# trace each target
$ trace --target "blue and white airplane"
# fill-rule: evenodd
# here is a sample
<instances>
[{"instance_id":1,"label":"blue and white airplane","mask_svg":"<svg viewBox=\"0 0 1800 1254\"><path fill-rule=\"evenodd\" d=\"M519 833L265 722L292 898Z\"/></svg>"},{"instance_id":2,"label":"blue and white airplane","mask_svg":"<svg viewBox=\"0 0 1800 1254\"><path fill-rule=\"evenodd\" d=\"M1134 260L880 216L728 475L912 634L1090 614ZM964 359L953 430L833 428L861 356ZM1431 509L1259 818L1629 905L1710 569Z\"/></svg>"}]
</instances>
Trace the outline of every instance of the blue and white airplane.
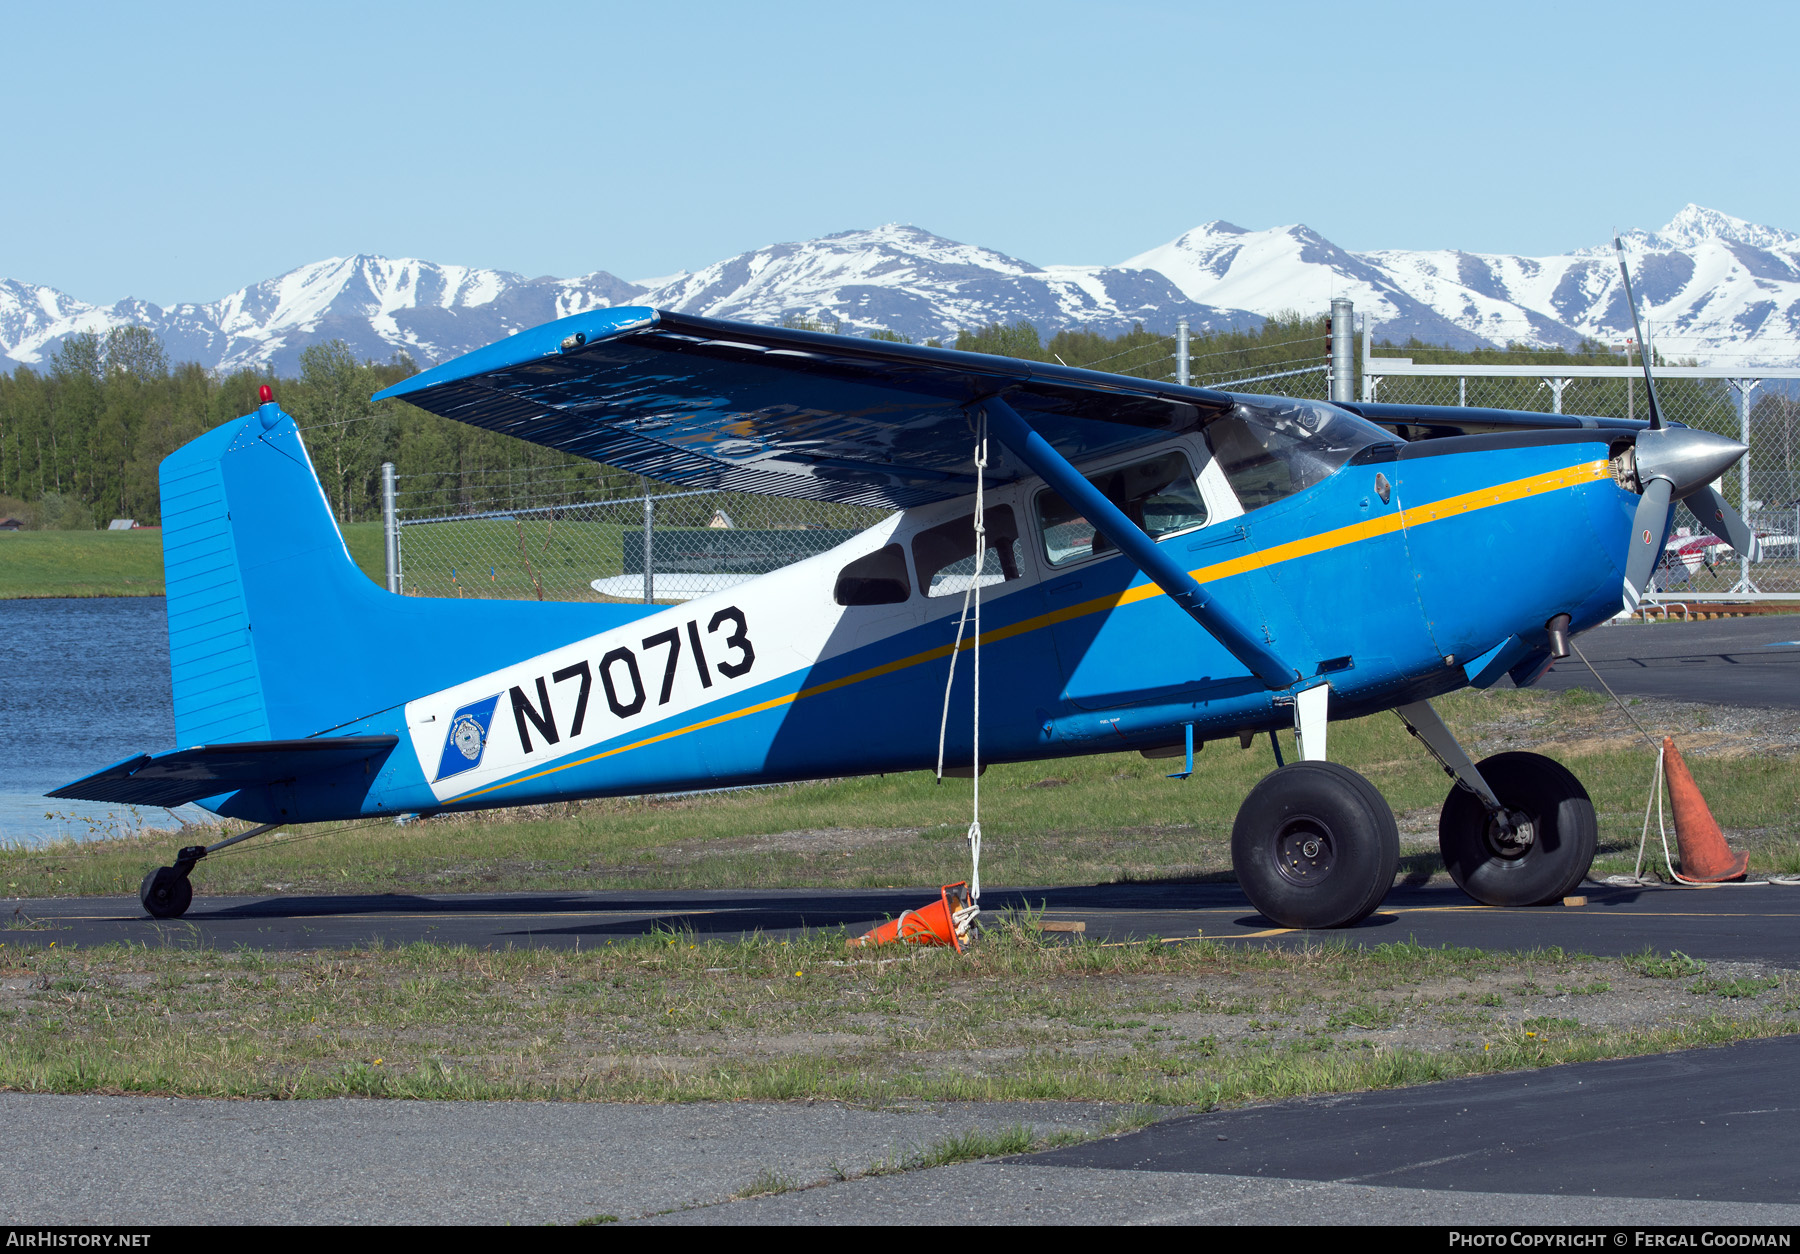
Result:
<instances>
[{"instance_id":1,"label":"blue and white airplane","mask_svg":"<svg viewBox=\"0 0 1800 1254\"><path fill-rule=\"evenodd\" d=\"M140 898L154 917L179 917L192 901L191 870L209 851L279 825L920 769L938 762L940 717L966 589L981 586L982 764L1135 749L1189 756L1207 742L1295 728L1302 759L1272 771L1243 802L1231 839L1236 875L1256 909L1281 926L1346 927L1374 911L1394 879L1399 843L1391 809L1370 782L1328 758L1329 722L1393 708L1454 777L1439 837L1449 872L1479 902L1513 905L1555 901L1582 879L1595 851L1595 812L1576 777L1548 757L1509 752L1472 764L1429 701L1464 686L1534 682L1578 633L1616 614L1645 588L1677 498L1736 544L1750 545L1743 523L1708 485L1745 452L1731 439L1650 422L1475 409L1343 404L1235 394L976 354L617 307L554 321L430 370L381 393L456 419L679 485L895 508L895 514L830 551L683 605L525 603L397 597L374 585L351 561L293 421L272 402L185 445L160 468L177 750L123 760L52 795L115 802L201 806L260 826L148 874ZM946 760L968 768L973 727L951 718ZM1520 561L1546 532L1562 537L1553 562ZM986 553L978 571L973 503L981 474ZM956 678L959 709L970 701L966 664Z\"/></svg>"}]
</instances>

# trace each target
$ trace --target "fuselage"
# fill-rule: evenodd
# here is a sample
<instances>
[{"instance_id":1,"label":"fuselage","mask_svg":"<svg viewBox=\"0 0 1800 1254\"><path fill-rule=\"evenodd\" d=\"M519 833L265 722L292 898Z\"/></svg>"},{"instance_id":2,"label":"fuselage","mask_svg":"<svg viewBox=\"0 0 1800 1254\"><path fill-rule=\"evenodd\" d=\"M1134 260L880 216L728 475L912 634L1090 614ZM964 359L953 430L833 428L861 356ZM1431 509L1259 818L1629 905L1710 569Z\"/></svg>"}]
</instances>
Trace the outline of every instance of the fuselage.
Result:
<instances>
[{"instance_id":1,"label":"fuselage","mask_svg":"<svg viewBox=\"0 0 1800 1254\"><path fill-rule=\"evenodd\" d=\"M668 607L336 729L336 734L398 733L402 743L355 793L360 814L428 812L928 768L936 762L948 673L974 561L943 562L974 512L967 497L901 512L828 552L711 596ZM1224 471L1201 431L1080 468L1097 485L1172 455L1191 468L1192 495L1154 505L1160 544L1308 683L1329 682L1331 717L1351 717L1513 674L1529 682L1548 661L1547 620L1566 612L1577 632L1616 613L1621 563L1636 496L1614 482L1606 432L1581 431L1371 445L1315 483L1264 504ZM982 763L1178 745L1191 723L1196 742L1293 724L1292 692L1272 692L1098 534L1086 536L1039 480L1019 481L986 492L990 559L979 575ZM967 625L948 698L946 762L965 767L971 759L974 629ZM301 789L286 798L291 819L346 817L351 799L339 788L326 800Z\"/></svg>"}]
</instances>

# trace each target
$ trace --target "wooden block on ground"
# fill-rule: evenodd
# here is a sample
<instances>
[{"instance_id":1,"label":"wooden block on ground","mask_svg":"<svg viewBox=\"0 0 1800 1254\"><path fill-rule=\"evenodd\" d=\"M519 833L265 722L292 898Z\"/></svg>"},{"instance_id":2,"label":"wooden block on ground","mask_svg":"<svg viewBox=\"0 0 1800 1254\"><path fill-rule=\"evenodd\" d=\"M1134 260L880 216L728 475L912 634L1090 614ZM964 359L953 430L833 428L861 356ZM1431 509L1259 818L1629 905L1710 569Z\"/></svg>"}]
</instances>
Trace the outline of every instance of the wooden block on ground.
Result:
<instances>
[{"instance_id":1,"label":"wooden block on ground","mask_svg":"<svg viewBox=\"0 0 1800 1254\"><path fill-rule=\"evenodd\" d=\"M1588 898L1584 895L1565 896L1561 903L1566 907L1578 907L1588 905Z\"/></svg>"},{"instance_id":2,"label":"wooden block on ground","mask_svg":"<svg viewBox=\"0 0 1800 1254\"><path fill-rule=\"evenodd\" d=\"M1034 925L1039 931L1061 933L1085 933L1086 927L1085 921L1042 920Z\"/></svg>"}]
</instances>

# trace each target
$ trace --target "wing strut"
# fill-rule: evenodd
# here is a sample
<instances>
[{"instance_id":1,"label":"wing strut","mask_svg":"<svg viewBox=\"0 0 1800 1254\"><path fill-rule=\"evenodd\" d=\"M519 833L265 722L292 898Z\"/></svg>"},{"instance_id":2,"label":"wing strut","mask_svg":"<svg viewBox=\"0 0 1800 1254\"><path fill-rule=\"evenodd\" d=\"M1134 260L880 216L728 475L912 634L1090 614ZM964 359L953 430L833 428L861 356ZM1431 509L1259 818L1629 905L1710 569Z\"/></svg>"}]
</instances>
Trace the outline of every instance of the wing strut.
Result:
<instances>
[{"instance_id":1,"label":"wing strut","mask_svg":"<svg viewBox=\"0 0 1800 1254\"><path fill-rule=\"evenodd\" d=\"M980 402L996 436L1015 456L1087 517L1123 554L1272 691L1290 688L1301 676L1258 640L1176 561L1078 471L1000 397L990 396Z\"/></svg>"}]
</instances>

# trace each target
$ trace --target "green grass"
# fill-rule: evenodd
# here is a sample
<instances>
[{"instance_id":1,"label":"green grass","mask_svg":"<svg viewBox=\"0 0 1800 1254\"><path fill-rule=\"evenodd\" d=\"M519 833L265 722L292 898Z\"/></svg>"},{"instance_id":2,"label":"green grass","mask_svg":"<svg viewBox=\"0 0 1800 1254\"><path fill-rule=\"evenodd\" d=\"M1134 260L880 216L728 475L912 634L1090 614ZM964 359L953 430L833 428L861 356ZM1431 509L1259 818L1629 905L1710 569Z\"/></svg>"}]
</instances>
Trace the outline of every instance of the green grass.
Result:
<instances>
[{"instance_id":1,"label":"green grass","mask_svg":"<svg viewBox=\"0 0 1800 1254\"><path fill-rule=\"evenodd\" d=\"M605 600L590 587L592 579L622 574L624 525L580 520L509 520L493 519L406 527L402 535L405 585L409 594L434 597L470 597L565 600Z\"/></svg>"},{"instance_id":2,"label":"green grass","mask_svg":"<svg viewBox=\"0 0 1800 1254\"><path fill-rule=\"evenodd\" d=\"M847 952L838 936L724 943L677 934L599 942L581 950L485 951L425 944L330 953L129 946L83 949L0 942L0 1087L16 1090L290 1098L352 1095L403 1098L665 1101L817 1098L880 1104L901 1100L1079 1100L1207 1108L1253 1100L1396 1086L1480 1073L1669 1050L1791 1032L1800 1027L1792 977L1780 973L1702 1004L1628 962L1549 950L1510 954L1403 944L1262 949L1196 939L1178 944L1046 943L1026 926L994 918L968 953L916 949L882 955ZM1033 1148L1029 1135L1005 1131L954 1138L887 1164L901 1170ZM1507 1008L1481 1020L1463 1010L1470 996L1494 987L1513 989ZM1572 1007L1555 989L1572 982L1613 984L1609 997ZM1333 1022L1344 1004L1370 1008L1363 1025ZM788 1182L763 1178L753 1190L766 1193Z\"/></svg>"},{"instance_id":3,"label":"green grass","mask_svg":"<svg viewBox=\"0 0 1800 1254\"><path fill-rule=\"evenodd\" d=\"M164 591L160 529L129 532L85 531L34 531L0 532L0 598L41 597L97 597L162 595Z\"/></svg>"},{"instance_id":4,"label":"green grass","mask_svg":"<svg viewBox=\"0 0 1800 1254\"><path fill-rule=\"evenodd\" d=\"M0 532L0 599L72 597L165 596L161 530L124 531L36 531ZM375 581L383 582L382 528L379 522L353 523L344 528L347 544L359 567Z\"/></svg>"}]
</instances>

